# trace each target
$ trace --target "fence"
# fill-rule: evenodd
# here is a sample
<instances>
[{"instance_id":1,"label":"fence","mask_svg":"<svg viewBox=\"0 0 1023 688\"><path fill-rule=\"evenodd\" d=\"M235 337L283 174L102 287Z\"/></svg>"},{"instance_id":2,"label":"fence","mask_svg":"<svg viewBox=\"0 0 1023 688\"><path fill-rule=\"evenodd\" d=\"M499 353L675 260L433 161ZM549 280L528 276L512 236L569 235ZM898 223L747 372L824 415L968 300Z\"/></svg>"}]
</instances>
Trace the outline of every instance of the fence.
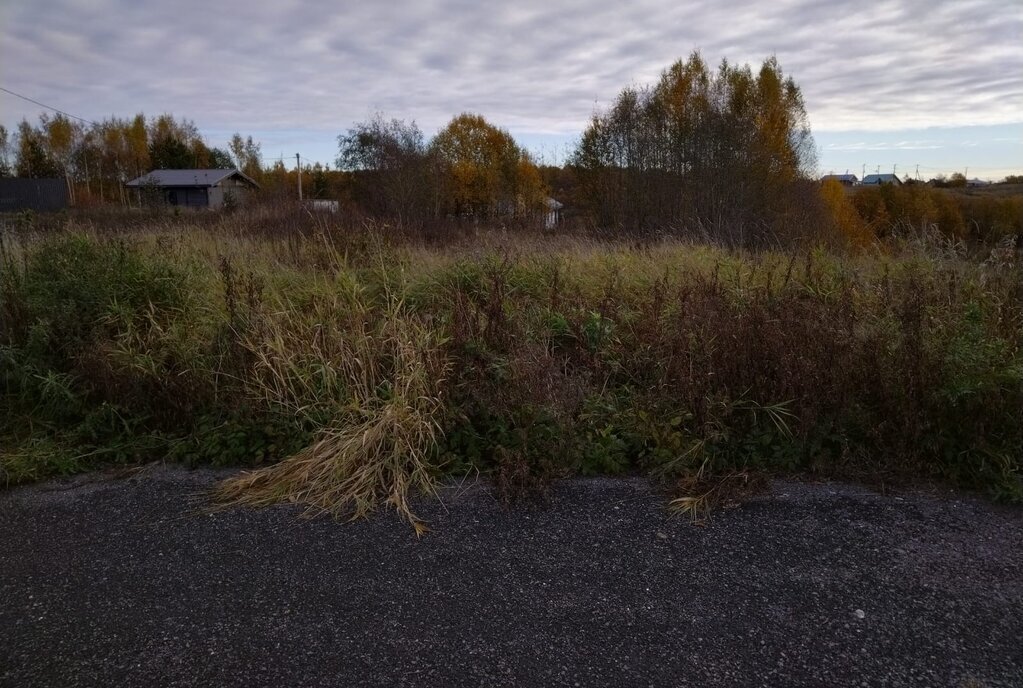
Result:
<instances>
[{"instance_id":1,"label":"fence","mask_svg":"<svg viewBox=\"0 0 1023 688\"><path fill-rule=\"evenodd\" d=\"M6 178L0 180L0 212L7 212L24 210L47 211L56 211L68 207L69 203L68 188L65 180L58 178Z\"/></svg>"}]
</instances>

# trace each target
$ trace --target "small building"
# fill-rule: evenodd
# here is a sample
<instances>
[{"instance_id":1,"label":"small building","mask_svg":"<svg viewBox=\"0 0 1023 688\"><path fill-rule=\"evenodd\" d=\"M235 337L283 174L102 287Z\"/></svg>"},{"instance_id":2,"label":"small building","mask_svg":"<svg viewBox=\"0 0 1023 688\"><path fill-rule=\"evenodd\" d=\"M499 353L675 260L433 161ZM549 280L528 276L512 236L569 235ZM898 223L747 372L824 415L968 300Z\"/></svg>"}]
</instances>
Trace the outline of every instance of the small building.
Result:
<instances>
[{"instance_id":1,"label":"small building","mask_svg":"<svg viewBox=\"0 0 1023 688\"><path fill-rule=\"evenodd\" d=\"M821 180L822 183L830 181L834 181L844 186L853 186L859 183L857 176L853 174L830 174L822 176Z\"/></svg>"},{"instance_id":2,"label":"small building","mask_svg":"<svg viewBox=\"0 0 1023 688\"><path fill-rule=\"evenodd\" d=\"M564 204L551 197L546 197L544 203L546 210L544 223L545 229L554 229L561 221Z\"/></svg>"},{"instance_id":3,"label":"small building","mask_svg":"<svg viewBox=\"0 0 1023 688\"><path fill-rule=\"evenodd\" d=\"M864 177L861 185L868 186L874 186L887 185L902 186L902 181L894 174L871 174Z\"/></svg>"},{"instance_id":4,"label":"small building","mask_svg":"<svg viewBox=\"0 0 1023 688\"><path fill-rule=\"evenodd\" d=\"M312 199L302 200L302 205L308 210L316 212L335 214L339 212L340 208L340 202L336 200Z\"/></svg>"},{"instance_id":5,"label":"small building","mask_svg":"<svg viewBox=\"0 0 1023 688\"><path fill-rule=\"evenodd\" d=\"M68 182L62 178L0 178L0 212L9 212L27 210L46 212L58 211L68 207L69 203Z\"/></svg>"},{"instance_id":6,"label":"small building","mask_svg":"<svg viewBox=\"0 0 1023 688\"><path fill-rule=\"evenodd\" d=\"M237 169L159 169L126 183L127 187L138 191L140 195L148 190L159 194L163 201L170 205L198 208L222 208L230 198L235 202L242 202L247 194L260 187L257 183Z\"/></svg>"},{"instance_id":7,"label":"small building","mask_svg":"<svg viewBox=\"0 0 1023 688\"><path fill-rule=\"evenodd\" d=\"M976 178L966 180L966 186L969 188L973 188L990 186L992 182Z\"/></svg>"}]
</instances>

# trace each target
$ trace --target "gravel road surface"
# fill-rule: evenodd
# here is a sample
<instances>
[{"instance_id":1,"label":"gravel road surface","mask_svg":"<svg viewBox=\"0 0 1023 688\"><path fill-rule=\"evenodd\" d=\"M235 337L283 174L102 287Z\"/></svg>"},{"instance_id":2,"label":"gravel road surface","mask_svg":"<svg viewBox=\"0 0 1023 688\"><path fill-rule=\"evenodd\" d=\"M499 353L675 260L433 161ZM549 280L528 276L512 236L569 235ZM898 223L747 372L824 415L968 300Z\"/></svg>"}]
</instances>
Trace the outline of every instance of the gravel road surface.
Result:
<instances>
[{"instance_id":1,"label":"gravel road surface","mask_svg":"<svg viewBox=\"0 0 1023 688\"><path fill-rule=\"evenodd\" d=\"M196 497L226 473L151 467L128 478L93 477L0 491L0 686L762 686L1023 686L1023 511L957 495L915 492L884 496L858 486L775 482L770 493L735 509L721 511L702 528L666 514L663 501L643 479L574 480L557 485L552 506L503 510L482 485L452 487L420 509L434 530L421 539L389 512L352 524L299 519L294 507L203 513Z\"/></svg>"}]
</instances>

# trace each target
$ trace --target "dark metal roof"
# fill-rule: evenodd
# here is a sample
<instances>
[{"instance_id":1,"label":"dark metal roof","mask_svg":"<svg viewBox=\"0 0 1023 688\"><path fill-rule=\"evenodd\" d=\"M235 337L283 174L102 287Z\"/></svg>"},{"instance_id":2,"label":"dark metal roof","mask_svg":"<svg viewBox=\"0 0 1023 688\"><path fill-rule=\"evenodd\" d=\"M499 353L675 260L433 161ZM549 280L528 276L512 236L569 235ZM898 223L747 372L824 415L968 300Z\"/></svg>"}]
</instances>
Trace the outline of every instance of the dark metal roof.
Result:
<instances>
[{"instance_id":1,"label":"dark metal roof","mask_svg":"<svg viewBox=\"0 0 1023 688\"><path fill-rule=\"evenodd\" d=\"M894 174L870 174L863 178L862 184L867 185L878 184L897 183L901 184L901 180Z\"/></svg>"},{"instance_id":2,"label":"dark metal roof","mask_svg":"<svg viewBox=\"0 0 1023 688\"><path fill-rule=\"evenodd\" d=\"M852 182L854 183L858 181L856 175L852 174L830 174L822 176L822 181L829 180Z\"/></svg>"},{"instance_id":3,"label":"dark metal roof","mask_svg":"<svg viewBox=\"0 0 1023 688\"><path fill-rule=\"evenodd\" d=\"M212 187L226 179L237 176L258 187L255 181L236 169L163 169L154 171L128 182L125 186L134 187L145 185L155 185L161 187Z\"/></svg>"}]
</instances>

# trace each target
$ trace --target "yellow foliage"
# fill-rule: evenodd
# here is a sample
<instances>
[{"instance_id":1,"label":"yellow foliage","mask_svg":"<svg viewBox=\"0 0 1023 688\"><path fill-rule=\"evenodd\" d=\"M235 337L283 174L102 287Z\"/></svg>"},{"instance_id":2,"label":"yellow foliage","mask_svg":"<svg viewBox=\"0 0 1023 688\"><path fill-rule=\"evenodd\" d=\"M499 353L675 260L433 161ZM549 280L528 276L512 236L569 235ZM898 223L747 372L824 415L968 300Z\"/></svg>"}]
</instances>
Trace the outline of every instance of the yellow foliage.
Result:
<instances>
[{"instance_id":1,"label":"yellow foliage","mask_svg":"<svg viewBox=\"0 0 1023 688\"><path fill-rule=\"evenodd\" d=\"M467 113L455 117L434 139L432 147L447 169L445 194L449 212L457 215L470 214L480 217L516 214L523 205L536 207L543 196L543 185L539 172L527 153L519 147L509 133L490 124L481 116Z\"/></svg>"},{"instance_id":2,"label":"yellow foliage","mask_svg":"<svg viewBox=\"0 0 1023 688\"><path fill-rule=\"evenodd\" d=\"M858 248L863 248L871 244L877 237L864 221L850 199L844 187L838 182L832 179L828 179L823 182L820 189L821 196L837 229L843 238L852 246Z\"/></svg>"}]
</instances>

